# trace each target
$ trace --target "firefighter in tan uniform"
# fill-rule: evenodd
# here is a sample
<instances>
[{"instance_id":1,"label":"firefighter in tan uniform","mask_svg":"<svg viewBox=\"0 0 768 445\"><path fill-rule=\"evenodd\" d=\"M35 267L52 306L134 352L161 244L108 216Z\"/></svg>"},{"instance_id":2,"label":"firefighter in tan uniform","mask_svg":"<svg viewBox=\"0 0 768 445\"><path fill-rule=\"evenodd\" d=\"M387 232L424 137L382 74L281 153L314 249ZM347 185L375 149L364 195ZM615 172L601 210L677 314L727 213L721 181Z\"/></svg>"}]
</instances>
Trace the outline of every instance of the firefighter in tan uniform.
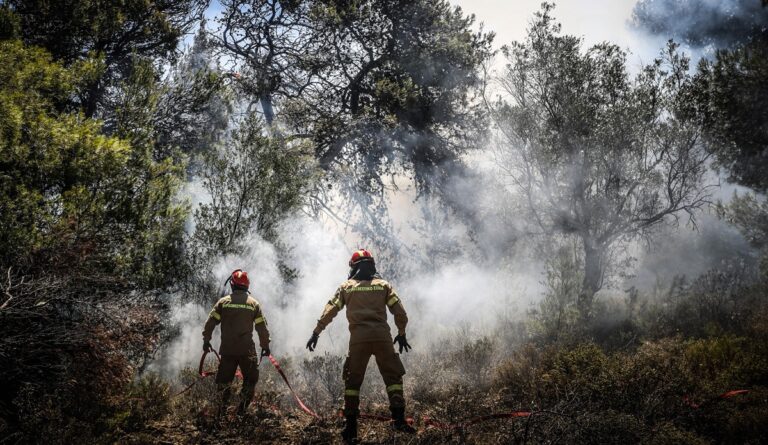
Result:
<instances>
[{"instance_id":1,"label":"firefighter in tan uniform","mask_svg":"<svg viewBox=\"0 0 768 445\"><path fill-rule=\"evenodd\" d=\"M270 337L266 321L259 304L248 291L249 280L246 272L239 269L233 272L229 279L232 292L218 301L210 312L203 331L204 351L209 352L213 349L210 342L215 326L221 323L221 339L220 350L221 360L215 379L222 396L219 415L225 412L231 393L231 384L239 367L243 377L243 381L237 413L241 415L245 413L253 397L259 376L259 361L252 334L255 329L258 334L262 356L270 356Z\"/></svg>"},{"instance_id":2,"label":"firefighter in tan uniform","mask_svg":"<svg viewBox=\"0 0 768 445\"><path fill-rule=\"evenodd\" d=\"M342 308L346 307L346 312L350 333L349 353L344 365L343 377L345 384L345 405L344 409L346 424L342 436L347 443L355 443L357 439L357 421L359 413L359 393L370 357L373 355L386 386L394 428L398 430L411 433L416 431L405 421L405 401L403 395L403 377L405 371L402 363L392 344L398 343L400 353L411 348L406 339L405 329L408 321L407 315L400 298L388 282L380 278L376 272L374 258L367 250L359 250L354 253L349 263L350 269L349 279L340 285L334 296L327 304L307 345L310 351L314 350L321 332L329 324ZM393 341L387 321L386 309L393 314L398 333Z\"/></svg>"}]
</instances>

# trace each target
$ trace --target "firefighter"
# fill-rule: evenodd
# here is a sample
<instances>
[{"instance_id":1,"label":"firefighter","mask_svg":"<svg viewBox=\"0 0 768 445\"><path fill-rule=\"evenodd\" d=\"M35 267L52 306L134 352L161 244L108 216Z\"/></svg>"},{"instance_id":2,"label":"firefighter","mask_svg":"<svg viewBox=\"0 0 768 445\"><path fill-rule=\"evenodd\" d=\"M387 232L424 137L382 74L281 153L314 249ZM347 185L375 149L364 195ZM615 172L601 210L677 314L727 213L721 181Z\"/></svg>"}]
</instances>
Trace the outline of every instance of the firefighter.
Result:
<instances>
[{"instance_id":1,"label":"firefighter","mask_svg":"<svg viewBox=\"0 0 768 445\"><path fill-rule=\"evenodd\" d=\"M266 320L259 304L249 293L249 280L246 272L237 268L228 279L232 292L218 301L210 312L203 331L203 351L208 352L212 351L211 339L213 330L217 324L221 323L221 339L220 350L221 360L215 379L221 394L221 403L219 407L219 417L225 412L231 394L231 384L239 367L243 378L243 382L237 412L239 416L244 414L254 395L255 387L259 377L259 362L252 334L255 329L258 334L262 356L270 356L270 337Z\"/></svg>"},{"instance_id":2,"label":"firefighter","mask_svg":"<svg viewBox=\"0 0 768 445\"><path fill-rule=\"evenodd\" d=\"M359 393L370 357L375 356L376 362L385 383L389 399L394 429L412 434L416 431L405 421L405 401L403 395L403 377L405 371L399 356L394 349L393 344L398 343L400 353L412 349L406 339L407 314L399 297L391 285L377 274L373 256L366 250L357 250L352 256L349 262L350 270L348 280L341 284L334 296L327 304L306 346L310 351L314 351L320 334L339 312L345 306L350 332L349 352L343 367L343 376L345 384L344 411L346 423L341 437L348 443L355 443L357 439L357 421L359 413ZM386 308L393 314L398 333L393 341L387 321Z\"/></svg>"}]
</instances>

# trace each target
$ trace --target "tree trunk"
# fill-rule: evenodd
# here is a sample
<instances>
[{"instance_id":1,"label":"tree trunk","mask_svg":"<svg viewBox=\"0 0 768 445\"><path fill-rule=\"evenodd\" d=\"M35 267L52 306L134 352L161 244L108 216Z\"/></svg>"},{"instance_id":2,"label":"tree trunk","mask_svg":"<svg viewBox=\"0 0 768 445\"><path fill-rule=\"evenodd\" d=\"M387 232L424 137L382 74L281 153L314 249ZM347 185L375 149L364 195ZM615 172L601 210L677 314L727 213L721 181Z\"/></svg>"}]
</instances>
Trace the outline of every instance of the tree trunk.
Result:
<instances>
[{"instance_id":1,"label":"tree trunk","mask_svg":"<svg viewBox=\"0 0 768 445\"><path fill-rule=\"evenodd\" d=\"M85 97L84 110L84 116L87 118L94 118L98 110L98 105L101 99L103 92L101 79L98 79L91 83L87 90Z\"/></svg>"},{"instance_id":2,"label":"tree trunk","mask_svg":"<svg viewBox=\"0 0 768 445\"><path fill-rule=\"evenodd\" d=\"M271 95L272 94L264 92L259 96L259 100L265 119L267 125L270 130L272 130L272 126L274 119L274 112Z\"/></svg>"},{"instance_id":3,"label":"tree trunk","mask_svg":"<svg viewBox=\"0 0 768 445\"><path fill-rule=\"evenodd\" d=\"M581 291L579 295L578 307L581 314L582 318L589 318L592 308L594 296L598 290L602 287L603 267L603 258L604 252L602 248L595 243L591 238L583 237L584 253L584 274Z\"/></svg>"}]
</instances>

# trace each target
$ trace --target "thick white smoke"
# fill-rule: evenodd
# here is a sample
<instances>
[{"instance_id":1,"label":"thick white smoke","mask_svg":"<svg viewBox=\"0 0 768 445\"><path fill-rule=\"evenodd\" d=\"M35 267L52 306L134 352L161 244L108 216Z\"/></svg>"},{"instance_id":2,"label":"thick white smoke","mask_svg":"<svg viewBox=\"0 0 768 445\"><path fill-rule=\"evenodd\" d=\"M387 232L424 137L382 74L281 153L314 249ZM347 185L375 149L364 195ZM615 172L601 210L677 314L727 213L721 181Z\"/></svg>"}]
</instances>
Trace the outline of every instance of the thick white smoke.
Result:
<instances>
[{"instance_id":1,"label":"thick white smoke","mask_svg":"<svg viewBox=\"0 0 768 445\"><path fill-rule=\"evenodd\" d=\"M543 272L547 253L528 249L524 242L502 257L496 249L478 250L468 236L457 216L440 215L439 229L433 233L413 230L412 225L424 216L419 199L399 198L391 216L410 250L395 258L380 252L376 245L361 245L356 235L330 219L313 219L301 214L287 220L280 227L281 241L288 247L283 262L298 270L299 276L290 284L284 283L278 267L278 253L274 246L254 234L248 242L249 249L241 255L220 257L213 270L220 286L234 269L241 268L249 272L252 294L259 300L268 320L272 339L272 351L278 357L308 357L304 346L325 304L348 273L347 262L351 252L359 247L371 249L381 266L394 261L404 273L396 278L387 277L401 296L409 315L408 337L412 345L422 351L461 331L490 336L499 325L522 319L543 293ZM684 224L664 229L659 235L661 242L638 247L634 254L638 259L630 272L634 277L612 289L604 289L604 293L621 292L630 285L647 290L678 275L685 275L691 279L732 259L753 260L752 250L735 228L711 214L703 213L698 216L698 231ZM175 377L182 368L196 365L202 346L201 332L209 310L220 295L211 295L209 305L205 307L191 303L176 305L172 321L179 326L180 334L160 355L150 368L170 377ZM345 354L349 337L347 322L343 311L321 336L317 353ZM422 257L448 240L455 244L457 236L463 248L435 262L425 262ZM512 225L484 224L487 233L474 237L484 239L505 238L504 230L516 230ZM468 201L483 202L483 191L476 190L474 196L466 196ZM213 343L218 346L218 328Z\"/></svg>"},{"instance_id":2,"label":"thick white smoke","mask_svg":"<svg viewBox=\"0 0 768 445\"><path fill-rule=\"evenodd\" d=\"M433 343L461 328L478 334L489 333L499 323L505 323L523 316L542 291L542 259L518 257L501 261L495 249L479 255L468 236L466 228L458 218L441 215L436 231L427 233L413 229L414 224L423 222L422 199L405 198L401 195L393 198L394 210L390 216L409 249L397 257L389 257L375 245L363 245L355 234L330 219L313 219L301 214L284 221L280 228L280 239L288 249L282 261L298 270L299 275L292 283L284 283L278 267L278 253L272 245L254 234L248 242L249 249L241 255L220 257L212 271L220 284L224 282L232 270L239 268L247 271L251 280L250 291L261 304L268 321L272 340L272 352L278 356L308 354L304 347L325 305L348 274L347 262L353 250L363 246L373 252L381 269L396 262L399 270L405 271L398 278L387 277L402 298L410 319L408 334L411 345L424 351ZM195 365L202 347L201 332L209 311L219 295L211 295L209 307L191 303L177 305L172 321L180 327L180 335L163 350L150 368L173 378L183 367ZM321 335L318 352L346 353L349 336L346 318L343 311ZM448 241L456 255L429 262L431 251L442 249ZM480 237L488 240L501 235L489 232L501 230L499 225L488 225L488 232ZM466 196L467 202L482 202L483 191L475 190L473 196ZM218 346L217 334L213 343Z\"/></svg>"},{"instance_id":3,"label":"thick white smoke","mask_svg":"<svg viewBox=\"0 0 768 445\"><path fill-rule=\"evenodd\" d=\"M268 320L272 338L272 352L277 356L308 356L304 346L325 304L348 273L347 262L353 250L364 247L374 252L380 271L399 270L398 277L386 276L401 296L410 318L408 333L410 343L418 350L427 351L434 343L461 331L491 335L496 327L524 318L528 310L543 294L544 264L551 252L539 251L521 228L528 226L520 209L525 207L504 183L505 173L498 171L497 150L489 148L475 152L465 160L472 165L471 174L453 177L446 185L455 209L460 202L461 211L454 212L415 194L406 178L394 178L395 186L388 196L389 214L401 253L391 257L383 246L365 242L347 228L355 226L359 214L343 212L344 203L325 203L351 218L349 226L340 225L332 218L313 218L300 214L283 221L279 229L279 238L286 248L279 253L274 246L253 234L243 255L220 257L212 270L220 286L234 269L241 268L249 273L252 293L259 301ZM645 290L680 273L692 277L720 265L730 257L749 257L750 248L734 228L711 215L700 215L698 233L685 224L662 231L663 242L648 247L638 244L632 253L637 259L629 273L635 277L605 292L621 292L631 284ZM207 307L190 303L175 305L172 321L180 327L180 334L160 355L152 367L173 378L184 366L193 366L198 359L202 346L201 332L211 306L222 295L211 295ZM321 336L317 352L345 353L349 336L346 318L343 311ZM195 182L186 188L193 205L206 201L205 191ZM298 271L298 278L286 284L278 266L281 261ZM213 345L218 345L217 328ZM194 230L191 221L187 229Z\"/></svg>"}]
</instances>

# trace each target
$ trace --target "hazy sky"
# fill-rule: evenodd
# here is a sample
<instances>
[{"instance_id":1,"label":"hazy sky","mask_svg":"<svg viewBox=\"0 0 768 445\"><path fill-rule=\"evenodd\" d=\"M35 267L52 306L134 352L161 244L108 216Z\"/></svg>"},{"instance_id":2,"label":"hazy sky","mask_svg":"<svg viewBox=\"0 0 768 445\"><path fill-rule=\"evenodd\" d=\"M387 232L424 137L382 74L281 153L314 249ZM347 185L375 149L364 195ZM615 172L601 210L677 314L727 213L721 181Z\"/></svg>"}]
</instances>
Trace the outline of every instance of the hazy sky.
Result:
<instances>
[{"instance_id":1,"label":"hazy sky","mask_svg":"<svg viewBox=\"0 0 768 445\"><path fill-rule=\"evenodd\" d=\"M610 41L631 52L629 59L630 65L637 67L641 61L648 64L658 53L665 41L663 37L654 38L632 31L627 24L636 0L561 0L556 2L554 13L555 17L563 26L563 32L583 37L587 45L605 41ZM477 22L483 22L486 30L494 31L496 35L495 45L497 48L514 40L522 40L525 36L526 29L535 12L539 10L542 0L450 0L452 4L460 6L466 13L475 14Z\"/></svg>"}]
</instances>

